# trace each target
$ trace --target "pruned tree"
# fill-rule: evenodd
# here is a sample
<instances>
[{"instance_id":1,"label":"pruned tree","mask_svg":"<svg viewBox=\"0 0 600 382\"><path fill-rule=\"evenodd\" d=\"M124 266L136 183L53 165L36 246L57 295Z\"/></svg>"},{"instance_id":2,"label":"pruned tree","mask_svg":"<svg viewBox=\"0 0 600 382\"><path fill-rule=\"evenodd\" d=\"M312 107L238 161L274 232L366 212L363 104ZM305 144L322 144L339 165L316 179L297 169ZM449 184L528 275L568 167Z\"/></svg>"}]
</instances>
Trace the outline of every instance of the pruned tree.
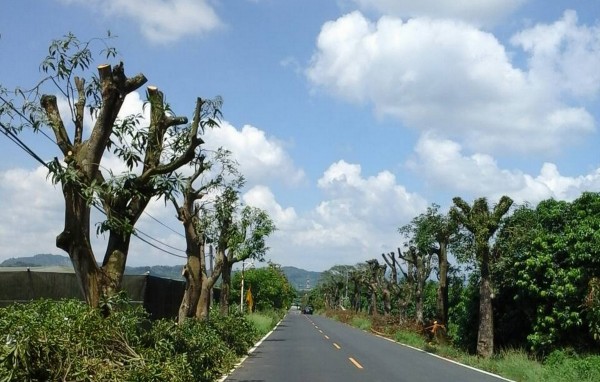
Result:
<instances>
[{"instance_id":1,"label":"pruned tree","mask_svg":"<svg viewBox=\"0 0 600 382\"><path fill-rule=\"evenodd\" d=\"M377 305L377 295L382 289L384 278L386 266L385 264L380 264L377 259L373 259L366 261L366 265L367 264L365 281L367 287L370 292L370 309L369 313L374 316L378 314Z\"/></svg>"},{"instance_id":2,"label":"pruned tree","mask_svg":"<svg viewBox=\"0 0 600 382\"><path fill-rule=\"evenodd\" d=\"M50 75L30 92L18 91L14 97L22 97L9 103L12 116L20 117L15 130L31 127L38 132L47 126L51 129L63 159L56 159L48 165L53 182L61 184L65 203L64 230L57 236L56 245L68 253L85 299L91 306L98 307L103 299L111 296L120 288L135 224L152 198L166 197L177 192L180 186L179 170L198 158L199 147L203 142L200 136L204 128L215 125L215 116L219 115L221 100L211 101L197 98L192 124L184 117L175 115L166 103L162 92L156 86L148 86L147 92L150 120L143 123L139 115L119 117L126 96L142 87L148 81L144 75L126 76L123 62L114 65L104 64L97 66L97 75L86 80L83 76L93 63L91 44L99 39L82 42L70 33L62 39L53 41L41 68ZM103 260L98 266L91 244L91 207L100 208L106 215L106 220L99 225L97 232L109 234ZM103 171L102 160L110 151L120 159L127 170L120 174L114 174L110 168ZM70 118L64 120L59 107L59 99L53 94L40 95L49 83L54 85L69 106ZM84 123L86 108L94 118L92 127L87 138ZM106 48L107 59L115 56L114 48ZM68 121L73 129L70 136ZM36 107L36 99L41 107Z\"/></svg>"},{"instance_id":3,"label":"pruned tree","mask_svg":"<svg viewBox=\"0 0 600 382\"><path fill-rule=\"evenodd\" d=\"M224 259L223 251L217 250L214 266L209 275L205 253L207 244L212 242L212 237L219 235L220 231L217 226L219 220L216 211L220 210L230 190L239 188L243 182L243 178L237 170L237 163L230 158L230 154L227 150L219 149L209 160L203 155L195 164L195 170L192 175L186 178L183 192L183 199L181 206L175 197L170 198L177 212L178 218L183 224L186 240L186 252L187 260L182 273L186 281L186 287L179 311L178 320L181 324L186 318L195 317L205 320L208 316L209 302L213 287L220 276ZM215 200L209 200L211 195L217 195Z\"/></svg>"},{"instance_id":4,"label":"pruned tree","mask_svg":"<svg viewBox=\"0 0 600 382\"><path fill-rule=\"evenodd\" d=\"M424 318L424 300L425 286L432 270L432 252L421 251L415 246L407 243L407 248L404 252L398 247L398 257L403 260L407 265L407 272L401 269L405 277L409 282L409 286L413 286L413 292L415 303L415 319L418 324L423 325L425 321Z\"/></svg>"},{"instance_id":5,"label":"pruned tree","mask_svg":"<svg viewBox=\"0 0 600 382\"><path fill-rule=\"evenodd\" d=\"M432 204L425 213L421 214L413 219L412 223L415 243L420 250L431 253L437 257L437 274L439 282L438 285L436 306L438 323L445 325L448 323L448 273L449 267L448 256L449 248L457 239L459 232L457 223L447 215L441 214L439 211L440 206L436 204Z\"/></svg>"},{"instance_id":6,"label":"pruned tree","mask_svg":"<svg viewBox=\"0 0 600 382\"><path fill-rule=\"evenodd\" d=\"M474 243L475 257L477 261L480 273L480 296L479 323L477 345L477 355L484 357L489 357L493 354L494 346L493 297L493 289L490 270L491 262L490 241L500 226L502 218L509 210L513 202L509 197L503 196L495 207L491 211L485 198L480 198L475 200L472 206L459 197L453 198L454 205L450 210L450 216L459 224L465 227L472 235Z\"/></svg>"},{"instance_id":7,"label":"pruned tree","mask_svg":"<svg viewBox=\"0 0 600 382\"><path fill-rule=\"evenodd\" d=\"M332 309L336 309L341 306L344 290L347 285L346 283L348 279L348 267L343 265L336 265L322 273L320 278L318 284L325 296L325 302L326 308Z\"/></svg>"}]
</instances>

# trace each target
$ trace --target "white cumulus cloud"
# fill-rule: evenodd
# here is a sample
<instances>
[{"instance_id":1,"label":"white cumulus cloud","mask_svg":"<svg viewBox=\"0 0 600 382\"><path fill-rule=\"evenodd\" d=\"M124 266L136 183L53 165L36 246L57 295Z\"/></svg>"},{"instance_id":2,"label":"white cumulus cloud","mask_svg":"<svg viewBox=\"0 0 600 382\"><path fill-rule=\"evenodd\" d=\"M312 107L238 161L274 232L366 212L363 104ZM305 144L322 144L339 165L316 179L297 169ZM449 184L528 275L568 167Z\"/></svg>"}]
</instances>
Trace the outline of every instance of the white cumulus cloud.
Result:
<instances>
[{"instance_id":1,"label":"white cumulus cloud","mask_svg":"<svg viewBox=\"0 0 600 382\"><path fill-rule=\"evenodd\" d=\"M223 122L219 128L207 130L204 137L206 148L213 149L220 147L230 150L240 166L240 170L249 183L258 183L270 180L277 180L289 185L294 185L304 180L305 176L303 170L296 167L292 159L287 152L284 143L272 137L268 137L262 129L249 125L244 125L240 130L227 122Z\"/></svg>"},{"instance_id":2,"label":"white cumulus cloud","mask_svg":"<svg viewBox=\"0 0 600 382\"><path fill-rule=\"evenodd\" d=\"M351 0L355 3L362 9L367 10L374 10L382 14L394 15L400 17L426 17L461 19L479 25L486 25L495 24L523 4L527 0L479 0L475 1L469 0L421 0L417 1L411 0Z\"/></svg>"},{"instance_id":3,"label":"white cumulus cloud","mask_svg":"<svg viewBox=\"0 0 600 382\"><path fill-rule=\"evenodd\" d=\"M596 29L577 25L572 13L567 12L563 20L551 25L534 27L515 36L513 43L523 48L530 58L528 70L523 70L513 64L505 46L492 35L464 22L426 18L416 18L406 21L392 17L383 17L374 23L357 11L324 24L317 40L317 48L306 71L307 76L317 89L324 89L335 96L351 102L372 104L377 114L395 117L405 125L423 131L431 131L455 139L485 152L505 150L529 152L555 150L596 130L594 118L583 106L572 102L572 94L597 94L599 73L596 69L600 50ZM557 49L542 50L543 34L551 31L564 34ZM582 66L576 67L570 54L574 50ZM583 89L578 86L588 77L592 80Z\"/></svg>"},{"instance_id":4,"label":"white cumulus cloud","mask_svg":"<svg viewBox=\"0 0 600 382\"><path fill-rule=\"evenodd\" d=\"M201 35L221 27L223 23L208 0L76 0L61 0L65 3L76 3L94 8L107 16L114 16L126 18L132 20L138 24L141 32L148 40L157 43L167 43L175 41L187 36Z\"/></svg>"},{"instance_id":5,"label":"white cumulus cloud","mask_svg":"<svg viewBox=\"0 0 600 382\"><path fill-rule=\"evenodd\" d=\"M462 146L456 142L426 134L420 139L415 148L416 159L409 164L415 171L427 178L428 182L441 188L461 194L466 193L473 197L485 196L496 199L503 195L509 195L518 202L528 202L534 204L546 199L553 198L561 200L572 200L580 196L583 191L600 192L600 167L588 174L571 177L561 175L556 165L552 163L544 163L538 175L528 174L520 170L501 169L494 158L486 154L474 153L470 155L464 154Z\"/></svg>"}]
</instances>

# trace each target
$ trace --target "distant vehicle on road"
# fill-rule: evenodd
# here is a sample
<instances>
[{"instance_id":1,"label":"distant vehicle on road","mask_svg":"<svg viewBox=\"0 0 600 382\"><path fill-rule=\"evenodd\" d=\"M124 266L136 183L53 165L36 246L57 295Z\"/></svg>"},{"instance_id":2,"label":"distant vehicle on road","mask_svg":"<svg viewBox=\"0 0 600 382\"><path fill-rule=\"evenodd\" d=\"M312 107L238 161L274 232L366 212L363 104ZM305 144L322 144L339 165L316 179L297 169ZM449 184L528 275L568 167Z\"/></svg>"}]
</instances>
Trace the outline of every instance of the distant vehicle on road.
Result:
<instances>
[{"instance_id":1,"label":"distant vehicle on road","mask_svg":"<svg viewBox=\"0 0 600 382\"><path fill-rule=\"evenodd\" d=\"M310 306L305 306L302 311L305 314L313 314L313 307L309 305Z\"/></svg>"}]
</instances>

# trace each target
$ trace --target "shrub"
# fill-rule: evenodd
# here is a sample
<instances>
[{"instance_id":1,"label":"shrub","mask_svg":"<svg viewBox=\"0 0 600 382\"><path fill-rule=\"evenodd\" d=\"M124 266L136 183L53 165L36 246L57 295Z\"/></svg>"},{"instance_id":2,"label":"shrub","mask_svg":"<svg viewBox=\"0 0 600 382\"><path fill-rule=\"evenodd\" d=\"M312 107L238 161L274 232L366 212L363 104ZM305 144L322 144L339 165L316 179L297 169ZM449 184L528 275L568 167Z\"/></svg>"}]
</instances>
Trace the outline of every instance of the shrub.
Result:
<instances>
[{"instance_id":1,"label":"shrub","mask_svg":"<svg viewBox=\"0 0 600 382\"><path fill-rule=\"evenodd\" d=\"M111 315L104 319L99 312L76 300L53 301L39 300L30 303L13 305L0 310L0 381L47 381L54 380L87 381L109 380L190 382L195 381L212 381L230 369L237 360L237 355L245 353L257 334L252 324L238 313L227 318L214 316L207 322L189 320L180 326L169 320L150 321L141 307L132 307L122 301L111 301Z\"/></svg>"},{"instance_id":2,"label":"shrub","mask_svg":"<svg viewBox=\"0 0 600 382\"><path fill-rule=\"evenodd\" d=\"M222 316L216 311L211 311L209 322L209 325L219 334L221 339L239 356L246 354L248 350L254 343L258 336L258 332L252 323L248 320L246 318L244 314L236 311L231 313L227 316Z\"/></svg>"}]
</instances>

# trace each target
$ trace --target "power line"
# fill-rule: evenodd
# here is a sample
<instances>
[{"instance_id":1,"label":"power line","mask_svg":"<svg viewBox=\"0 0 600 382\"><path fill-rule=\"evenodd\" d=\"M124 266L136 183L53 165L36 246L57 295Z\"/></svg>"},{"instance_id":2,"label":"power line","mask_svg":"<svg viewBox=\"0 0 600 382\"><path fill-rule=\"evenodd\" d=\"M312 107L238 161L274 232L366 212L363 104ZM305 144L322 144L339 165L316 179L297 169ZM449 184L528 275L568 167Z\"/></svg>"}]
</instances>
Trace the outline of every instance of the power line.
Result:
<instances>
[{"instance_id":1,"label":"power line","mask_svg":"<svg viewBox=\"0 0 600 382\"><path fill-rule=\"evenodd\" d=\"M46 163L14 133L4 124L0 121L0 127L2 127L2 132L5 136L37 161L47 168L49 168L48 164ZM159 247L156 245L139 236L139 233L169 248L185 253L185 251L171 246L160 241L145 233L138 229L132 233L137 237L137 238L149 245L167 254L181 258L187 258L187 256L179 255ZM175 231L149 214L148 215L153 219L174 232ZM106 216L107 216L106 212L94 204L94 207Z\"/></svg>"},{"instance_id":2,"label":"power line","mask_svg":"<svg viewBox=\"0 0 600 382\"><path fill-rule=\"evenodd\" d=\"M17 135L12 132L11 129L4 124L0 122L0 126L3 128L3 132L9 139L37 161L46 167L49 168L48 164L41 159L33 150L26 145L23 141L19 139Z\"/></svg>"},{"instance_id":3,"label":"power line","mask_svg":"<svg viewBox=\"0 0 600 382\"><path fill-rule=\"evenodd\" d=\"M162 242L145 233L138 229L136 229L137 232L149 238L150 239L160 243L165 246L174 250L185 253L186 251L172 246Z\"/></svg>"},{"instance_id":4,"label":"power line","mask_svg":"<svg viewBox=\"0 0 600 382\"><path fill-rule=\"evenodd\" d=\"M25 115L19 110L16 108L1 95L0 96L0 100L4 101L4 105L7 105L22 118L28 122L32 125L34 125L34 121ZM42 130L38 129L39 132L54 144L58 145L54 139L48 135ZM2 127L6 128L5 126Z\"/></svg>"},{"instance_id":5,"label":"power line","mask_svg":"<svg viewBox=\"0 0 600 382\"><path fill-rule=\"evenodd\" d=\"M176 234L184 238L185 238L185 235L184 235L179 232L168 226L164 223L160 221L149 213L145 211L144 210L144 214L145 214L158 223Z\"/></svg>"}]
</instances>

